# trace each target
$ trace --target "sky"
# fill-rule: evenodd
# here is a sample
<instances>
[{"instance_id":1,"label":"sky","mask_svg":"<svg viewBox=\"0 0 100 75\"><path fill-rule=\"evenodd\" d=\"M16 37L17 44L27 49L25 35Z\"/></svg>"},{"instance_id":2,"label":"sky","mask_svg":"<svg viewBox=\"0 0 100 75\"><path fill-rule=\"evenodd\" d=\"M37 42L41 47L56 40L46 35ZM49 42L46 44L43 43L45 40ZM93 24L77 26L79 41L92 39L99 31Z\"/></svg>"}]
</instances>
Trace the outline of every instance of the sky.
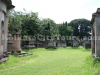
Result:
<instances>
[{"instance_id":1,"label":"sky","mask_svg":"<svg viewBox=\"0 0 100 75\"><path fill-rule=\"evenodd\" d=\"M67 21L68 23L72 20L76 19L83 18L90 20L91 20L92 14L92 13L96 12L97 8L99 8L100 6L100 0L12 0L12 4L16 6L15 7L14 9L17 11L23 11L24 8L27 12L33 11L34 12L38 12L38 15L40 19L49 18L53 20L57 23L61 23Z\"/></svg>"}]
</instances>

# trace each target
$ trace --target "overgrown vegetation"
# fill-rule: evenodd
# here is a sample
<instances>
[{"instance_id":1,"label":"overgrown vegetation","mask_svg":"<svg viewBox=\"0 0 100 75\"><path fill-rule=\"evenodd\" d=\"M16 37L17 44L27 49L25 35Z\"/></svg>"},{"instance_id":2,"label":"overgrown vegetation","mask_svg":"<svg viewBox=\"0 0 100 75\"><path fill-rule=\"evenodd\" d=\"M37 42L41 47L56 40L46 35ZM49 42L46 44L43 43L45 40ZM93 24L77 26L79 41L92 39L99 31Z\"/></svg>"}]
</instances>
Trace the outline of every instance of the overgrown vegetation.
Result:
<instances>
[{"instance_id":1,"label":"overgrown vegetation","mask_svg":"<svg viewBox=\"0 0 100 75\"><path fill-rule=\"evenodd\" d=\"M26 35L25 36L31 35L30 36L42 35L46 36L45 35L55 36L53 35L66 36L73 36L71 35L76 36L80 36L78 37L83 38L85 36L90 36L90 34L89 34L91 31L90 25L90 21L86 19L77 19L73 20L69 23L66 22L68 21L64 22L63 22L60 24L55 23L55 21L49 18L41 19L38 17L38 13L34 12L27 12L24 8L24 12L12 10L9 12L9 24L8 28L10 32L10 33L14 33L14 28L18 28L19 29L22 36Z\"/></svg>"},{"instance_id":2,"label":"overgrown vegetation","mask_svg":"<svg viewBox=\"0 0 100 75\"><path fill-rule=\"evenodd\" d=\"M33 53L33 55L31 56L20 57L16 57L11 55L9 56L9 60L6 62L2 64L0 64L0 75L99 75L100 73L100 64L98 61L93 67L93 60L94 60L91 55L91 50L89 49L87 50L82 47L76 48L67 47L67 48L50 49L39 48L32 50L23 50L29 52L29 53Z\"/></svg>"}]
</instances>

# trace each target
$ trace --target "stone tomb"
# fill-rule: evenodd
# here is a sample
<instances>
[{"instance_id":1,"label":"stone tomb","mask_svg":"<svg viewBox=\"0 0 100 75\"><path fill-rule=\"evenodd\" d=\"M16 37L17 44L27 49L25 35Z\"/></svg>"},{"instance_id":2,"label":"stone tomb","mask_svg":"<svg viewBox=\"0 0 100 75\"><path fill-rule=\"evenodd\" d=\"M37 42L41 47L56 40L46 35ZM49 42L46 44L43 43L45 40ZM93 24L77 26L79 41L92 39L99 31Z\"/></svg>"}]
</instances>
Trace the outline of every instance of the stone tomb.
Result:
<instances>
[{"instance_id":1,"label":"stone tomb","mask_svg":"<svg viewBox=\"0 0 100 75\"><path fill-rule=\"evenodd\" d=\"M52 48L56 49L57 47L57 42L54 40L48 40L46 50L48 48Z\"/></svg>"},{"instance_id":2,"label":"stone tomb","mask_svg":"<svg viewBox=\"0 0 100 75\"><path fill-rule=\"evenodd\" d=\"M60 40L57 40L57 47L61 47Z\"/></svg>"},{"instance_id":3,"label":"stone tomb","mask_svg":"<svg viewBox=\"0 0 100 75\"><path fill-rule=\"evenodd\" d=\"M45 47L46 47L47 43L47 41L43 40L39 41L35 41L37 42L35 43L36 47L40 48Z\"/></svg>"},{"instance_id":4,"label":"stone tomb","mask_svg":"<svg viewBox=\"0 0 100 75\"><path fill-rule=\"evenodd\" d=\"M91 48L91 42L88 37L84 37L82 43L82 44L85 49Z\"/></svg>"},{"instance_id":5,"label":"stone tomb","mask_svg":"<svg viewBox=\"0 0 100 75\"><path fill-rule=\"evenodd\" d=\"M85 44L84 48L86 49L91 48L91 43L92 42L89 41L85 42Z\"/></svg>"},{"instance_id":6,"label":"stone tomb","mask_svg":"<svg viewBox=\"0 0 100 75\"><path fill-rule=\"evenodd\" d=\"M61 47L66 47L67 46L66 41L67 40L62 40L61 43Z\"/></svg>"},{"instance_id":7,"label":"stone tomb","mask_svg":"<svg viewBox=\"0 0 100 75\"><path fill-rule=\"evenodd\" d=\"M15 28L15 33L13 35L13 42L11 50L12 48L12 54L15 55L22 56L29 55L33 55L25 52L22 52L21 49L21 39L20 35L18 31L20 30L16 29Z\"/></svg>"},{"instance_id":8,"label":"stone tomb","mask_svg":"<svg viewBox=\"0 0 100 75\"><path fill-rule=\"evenodd\" d=\"M82 46L85 47L85 43L89 40L87 39L89 38L85 37L81 40L82 42Z\"/></svg>"},{"instance_id":9,"label":"stone tomb","mask_svg":"<svg viewBox=\"0 0 100 75\"><path fill-rule=\"evenodd\" d=\"M0 61L1 62L6 61L8 59L7 50L7 39L6 39L3 37L7 36L8 32L8 11L13 8L15 7L13 6L11 0L0 0L0 58L2 58ZM6 37L6 38L7 38L8 37Z\"/></svg>"},{"instance_id":10,"label":"stone tomb","mask_svg":"<svg viewBox=\"0 0 100 75\"><path fill-rule=\"evenodd\" d=\"M79 43L78 40L73 40L72 43L72 47L79 47Z\"/></svg>"},{"instance_id":11,"label":"stone tomb","mask_svg":"<svg viewBox=\"0 0 100 75\"><path fill-rule=\"evenodd\" d=\"M100 57L100 8L98 8L96 12L92 14L91 24L92 26L92 43L91 41L92 47L92 55L96 57Z\"/></svg>"},{"instance_id":12,"label":"stone tomb","mask_svg":"<svg viewBox=\"0 0 100 75\"><path fill-rule=\"evenodd\" d=\"M16 30L15 28L15 33L11 36L13 36L13 40L12 49L12 53L15 52L19 52L20 54L21 50L21 44L20 43L21 39L20 35L17 28Z\"/></svg>"},{"instance_id":13,"label":"stone tomb","mask_svg":"<svg viewBox=\"0 0 100 75\"><path fill-rule=\"evenodd\" d=\"M27 49L31 49L35 48L34 41L35 40L24 40L22 41L23 43L23 47L21 48Z\"/></svg>"}]
</instances>

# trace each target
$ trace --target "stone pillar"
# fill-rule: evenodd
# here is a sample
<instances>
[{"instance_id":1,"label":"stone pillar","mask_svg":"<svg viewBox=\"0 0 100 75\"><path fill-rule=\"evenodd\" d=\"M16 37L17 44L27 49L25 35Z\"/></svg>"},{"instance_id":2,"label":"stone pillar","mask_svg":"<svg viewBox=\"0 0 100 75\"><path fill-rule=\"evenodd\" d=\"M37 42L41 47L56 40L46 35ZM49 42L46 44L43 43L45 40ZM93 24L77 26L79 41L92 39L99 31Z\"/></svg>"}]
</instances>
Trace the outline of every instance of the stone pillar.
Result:
<instances>
[{"instance_id":1,"label":"stone pillar","mask_svg":"<svg viewBox=\"0 0 100 75\"><path fill-rule=\"evenodd\" d=\"M13 33L13 41L12 48L12 52L19 52L20 54L21 50L20 41L21 40L20 37L20 33L19 35L18 31L17 29L14 35Z\"/></svg>"},{"instance_id":2,"label":"stone pillar","mask_svg":"<svg viewBox=\"0 0 100 75\"><path fill-rule=\"evenodd\" d=\"M8 32L8 37L7 46L7 50L8 52L12 52L12 49L11 51L13 41L12 40L12 34L11 36L10 32Z\"/></svg>"},{"instance_id":3,"label":"stone pillar","mask_svg":"<svg viewBox=\"0 0 100 75\"><path fill-rule=\"evenodd\" d=\"M3 57L3 45L0 45L0 61Z\"/></svg>"},{"instance_id":4,"label":"stone pillar","mask_svg":"<svg viewBox=\"0 0 100 75\"><path fill-rule=\"evenodd\" d=\"M57 47L61 47L60 42L60 40L57 40Z\"/></svg>"},{"instance_id":5,"label":"stone pillar","mask_svg":"<svg viewBox=\"0 0 100 75\"><path fill-rule=\"evenodd\" d=\"M3 46L1 44L1 19L0 22L0 59L2 58L3 52L2 54L3 48Z\"/></svg>"},{"instance_id":6,"label":"stone pillar","mask_svg":"<svg viewBox=\"0 0 100 75\"><path fill-rule=\"evenodd\" d=\"M1 20L0 22L0 46L1 44Z\"/></svg>"},{"instance_id":7,"label":"stone pillar","mask_svg":"<svg viewBox=\"0 0 100 75\"><path fill-rule=\"evenodd\" d=\"M92 29L92 36L91 45L92 51L92 55L95 55L95 35L93 25L91 31Z\"/></svg>"},{"instance_id":8,"label":"stone pillar","mask_svg":"<svg viewBox=\"0 0 100 75\"><path fill-rule=\"evenodd\" d=\"M8 19L7 15L9 10L15 7L15 6L12 5L12 1L10 0L0 0L0 60L1 58L0 63L6 61L8 59L7 46L7 40L8 26Z\"/></svg>"},{"instance_id":9,"label":"stone pillar","mask_svg":"<svg viewBox=\"0 0 100 75\"><path fill-rule=\"evenodd\" d=\"M8 29L8 16L6 14L5 18L5 22L4 31L4 53L7 52L7 41Z\"/></svg>"},{"instance_id":10,"label":"stone pillar","mask_svg":"<svg viewBox=\"0 0 100 75\"><path fill-rule=\"evenodd\" d=\"M98 17L99 16L95 17L95 23L94 21L95 31L95 52L97 57L100 57L100 39L99 41L100 33L100 16Z\"/></svg>"}]
</instances>

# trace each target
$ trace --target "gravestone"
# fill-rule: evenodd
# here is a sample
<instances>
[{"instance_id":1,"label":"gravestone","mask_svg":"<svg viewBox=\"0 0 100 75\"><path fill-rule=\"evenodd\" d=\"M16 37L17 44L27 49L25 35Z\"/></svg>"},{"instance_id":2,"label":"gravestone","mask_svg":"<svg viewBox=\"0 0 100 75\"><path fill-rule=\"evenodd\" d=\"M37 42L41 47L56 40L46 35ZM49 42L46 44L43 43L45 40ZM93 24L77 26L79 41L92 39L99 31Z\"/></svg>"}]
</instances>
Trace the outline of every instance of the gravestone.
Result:
<instances>
[{"instance_id":1,"label":"gravestone","mask_svg":"<svg viewBox=\"0 0 100 75\"><path fill-rule=\"evenodd\" d=\"M23 47L21 48L27 49L31 49L35 48L34 41L35 40L26 40L22 41L23 43Z\"/></svg>"},{"instance_id":2,"label":"gravestone","mask_svg":"<svg viewBox=\"0 0 100 75\"><path fill-rule=\"evenodd\" d=\"M61 43L61 47L66 47L67 45L65 40L62 40Z\"/></svg>"},{"instance_id":3,"label":"gravestone","mask_svg":"<svg viewBox=\"0 0 100 75\"><path fill-rule=\"evenodd\" d=\"M91 48L91 42L88 37L84 37L82 43L82 44L85 49Z\"/></svg>"},{"instance_id":4,"label":"gravestone","mask_svg":"<svg viewBox=\"0 0 100 75\"><path fill-rule=\"evenodd\" d=\"M88 40L87 36L86 38L85 36L82 41L82 46L85 47L85 44Z\"/></svg>"},{"instance_id":5,"label":"gravestone","mask_svg":"<svg viewBox=\"0 0 100 75\"><path fill-rule=\"evenodd\" d=\"M57 47L61 47L60 40L57 40Z\"/></svg>"},{"instance_id":6,"label":"gravestone","mask_svg":"<svg viewBox=\"0 0 100 75\"><path fill-rule=\"evenodd\" d=\"M74 38L72 41L72 45L70 46L75 47L79 47L79 42L78 38Z\"/></svg>"},{"instance_id":7,"label":"gravestone","mask_svg":"<svg viewBox=\"0 0 100 75\"><path fill-rule=\"evenodd\" d=\"M46 46L47 44L45 40L37 40L35 44L37 48L47 47Z\"/></svg>"},{"instance_id":8,"label":"gravestone","mask_svg":"<svg viewBox=\"0 0 100 75\"><path fill-rule=\"evenodd\" d=\"M91 24L92 26L92 44L91 42L92 46L92 55L96 57L100 57L100 8L98 8L96 12L92 14Z\"/></svg>"},{"instance_id":9,"label":"gravestone","mask_svg":"<svg viewBox=\"0 0 100 75\"><path fill-rule=\"evenodd\" d=\"M74 40L72 43L72 47L79 47L79 45L78 41Z\"/></svg>"},{"instance_id":10,"label":"gravestone","mask_svg":"<svg viewBox=\"0 0 100 75\"><path fill-rule=\"evenodd\" d=\"M47 46L46 49L48 48L52 48L56 49L57 47L57 42L54 40L48 40Z\"/></svg>"},{"instance_id":11,"label":"gravestone","mask_svg":"<svg viewBox=\"0 0 100 75\"><path fill-rule=\"evenodd\" d=\"M85 49L91 48L91 44L90 41L86 41L88 42L85 42L85 47L84 45Z\"/></svg>"}]
</instances>

